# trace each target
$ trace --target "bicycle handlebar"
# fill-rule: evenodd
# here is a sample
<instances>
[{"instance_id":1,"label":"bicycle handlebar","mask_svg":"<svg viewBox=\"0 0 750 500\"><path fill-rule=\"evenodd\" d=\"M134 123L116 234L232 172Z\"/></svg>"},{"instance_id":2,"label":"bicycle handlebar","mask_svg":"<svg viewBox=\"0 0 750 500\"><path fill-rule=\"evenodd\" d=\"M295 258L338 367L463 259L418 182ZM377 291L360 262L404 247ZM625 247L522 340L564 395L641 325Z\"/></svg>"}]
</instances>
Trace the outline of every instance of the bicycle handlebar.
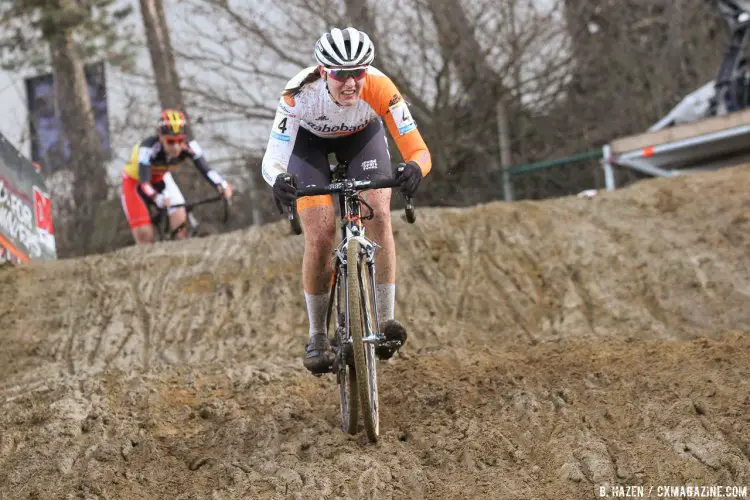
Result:
<instances>
[{"instance_id":1,"label":"bicycle handlebar","mask_svg":"<svg viewBox=\"0 0 750 500\"><path fill-rule=\"evenodd\" d=\"M222 219L222 223L226 224L229 219L229 207L231 204L231 200L227 199L222 195L218 195L194 201L188 201L179 204L171 205L168 207L158 209L165 212L171 208L185 208L187 212L191 212L193 208L202 205L222 201L224 202L224 207Z\"/></svg>"},{"instance_id":2,"label":"bicycle handlebar","mask_svg":"<svg viewBox=\"0 0 750 500\"><path fill-rule=\"evenodd\" d=\"M297 197L335 194L342 194L348 191L364 191L369 190L400 187L400 182L395 179L372 180L347 180L326 185L327 186L314 186L296 189L295 194ZM296 202L294 202L289 211L288 216L289 221L295 234L301 234L302 231L296 206ZM406 221L411 224L415 222L416 216L411 197L404 195L406 203L405 210Z\"/></svg>"},{"instance_id":3,"label":"bicycle handlebar","mask_svg":"<svg viewBox=\"0 0 750 500\"><path fill-rule=\"evenodd\" d=\"M399 187L400 183L395 179L384 179L375 181L365 180L350 180L329 184L325 186L315 186L302 188L296 190L296 197L307 196L323 195L330 194L341 194L347 190L362 191L376 189Z\"/></svg>"},{"instance_id":4,"label":"bicycle handlebar","mask_svg":"<svg viewBox=\"0 0 750 500\"><path fill-rule=\"evenodd\" d=\"M193 208L200 205L211 203L224 200L226 199L222 195L215 196L195 201L187 201L183 203L179 204L171 205L167 208ZM229 200L226 201L229 202Z\"/></svg>"}]
</instances>

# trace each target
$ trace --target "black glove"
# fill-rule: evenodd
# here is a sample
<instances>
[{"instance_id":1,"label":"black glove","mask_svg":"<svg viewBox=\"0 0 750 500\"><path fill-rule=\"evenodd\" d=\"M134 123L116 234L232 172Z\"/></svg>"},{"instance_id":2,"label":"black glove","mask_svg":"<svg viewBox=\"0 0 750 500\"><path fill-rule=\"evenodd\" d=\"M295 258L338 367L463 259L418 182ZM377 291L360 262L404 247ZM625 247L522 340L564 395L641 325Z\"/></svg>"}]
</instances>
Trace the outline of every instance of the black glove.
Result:
<instances>
[{"instance_id":1,"label":"black glove","mask_svg":"<svg viewBox=\"0 0 750 500\"><path fill-rule=\"evenodd\" d=\"M284 214L284 207L289 207L296 199L296 192L297 180L295 176L287 173L277 174L273 187L273 193L277 207L280 213Z\"/></svg>"},{"instance_id":2,"label":"black glove","mask_svg":"<svg viewBox=\"0 0 750 500\"><path fill-rule=\"evenodd\" d=\"M408 161L410 162L398 164L396 179L401 183L401 189L405 195L412 197L418 188L422 178L422 172L417 163L413 161Z\"/></svg>"}]
</instances>

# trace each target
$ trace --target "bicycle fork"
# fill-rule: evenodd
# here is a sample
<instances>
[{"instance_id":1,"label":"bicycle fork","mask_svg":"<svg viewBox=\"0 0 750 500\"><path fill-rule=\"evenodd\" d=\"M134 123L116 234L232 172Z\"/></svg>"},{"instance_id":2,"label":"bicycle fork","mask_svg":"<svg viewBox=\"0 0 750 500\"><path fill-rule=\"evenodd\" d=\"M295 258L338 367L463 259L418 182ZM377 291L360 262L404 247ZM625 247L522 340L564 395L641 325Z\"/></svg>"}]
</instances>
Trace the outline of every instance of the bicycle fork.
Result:
<instances>
[{"instance_id":1,"label":"bicycle fork","mask_svg":"<svg viewBox=\"0 0 750 500\"><path fill-rule=\"evenodd\" d=\"M365 310L370 310L373 314L365 316L364 335L363 342L377 345L386 339L380 332L378 317L378 308L376 296L375 277L375 252L378 245L365 237L359 227L355 225L347 225L345 239L337 250L337 256L346 266L346 272L359 272L361 277L365 271L369 278L369 290L365 291L363 280L360 280L361 296L364 301L367 296L371 303L363 305ZM346 248L352 240L358 241L364 253L364 258L355 263L346 263ZM365 270L360 266L366 266Z\"/></svg>"},{"instance_id":2,"label":"bicycle fork","mask_svg":"<svg viewBox=\"0 0 750 500\"><path fill-rule=\"evenodd\" d=\"M353 239L358 241L365 255L357 264L356 271L362 276L367 273L369 280L369 291L365 294L365 283L360 278L360 292L363 302L370 300L369 304L363 304L363 310L369 310L373 313L369 315L365 314L364 336L362 340L364 343L393 350L397 350L403 345L400 339L388 339L382 330L379 322L378 305L376 289L375 264L375 251L378 245L358 233L352 233L347 230L347 236L345 243ZM345 244L342 244L342 252L345 258ZM364 265L368 269L362 269ZM359 229L355 225L355 230Z\"/></svg>"}]
</instances>

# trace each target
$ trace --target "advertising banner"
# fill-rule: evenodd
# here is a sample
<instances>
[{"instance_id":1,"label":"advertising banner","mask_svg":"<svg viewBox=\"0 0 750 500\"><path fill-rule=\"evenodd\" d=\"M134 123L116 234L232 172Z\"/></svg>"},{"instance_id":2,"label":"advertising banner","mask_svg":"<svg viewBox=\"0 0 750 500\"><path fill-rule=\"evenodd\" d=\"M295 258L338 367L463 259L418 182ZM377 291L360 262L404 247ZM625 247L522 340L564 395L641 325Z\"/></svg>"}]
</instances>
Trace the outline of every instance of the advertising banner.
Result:
<instances>
[{"instance_id":1,"label":"advertising banner","mask_svg":"<svg viewBox=\"0 0 750 500\"><path fill-rule=\"evenodd\" d=\"M15 263L27 262L31 259L56 259L56 253L51 201L46 189L42 175L37 171L29 160L23 156L0 133L0 262L8 261Z\"/></svg>"}]
</instances>

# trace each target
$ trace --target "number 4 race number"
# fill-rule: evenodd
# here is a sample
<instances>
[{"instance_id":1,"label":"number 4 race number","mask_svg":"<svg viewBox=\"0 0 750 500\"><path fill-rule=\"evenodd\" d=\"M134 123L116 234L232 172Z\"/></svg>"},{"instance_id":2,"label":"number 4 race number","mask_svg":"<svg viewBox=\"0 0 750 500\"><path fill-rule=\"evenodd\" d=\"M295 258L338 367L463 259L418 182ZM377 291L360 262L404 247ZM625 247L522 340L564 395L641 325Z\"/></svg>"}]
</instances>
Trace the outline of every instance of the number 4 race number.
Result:
<instances>
[{"instance_id":1,"label":"number 4 race number","mask_svg":"<svg viewBox=\"0 0 750 500\"><path fill-rule=\"evenodd\" d=\"M277 124L277 128L282 132L280 133L284 134L287 128L286 124L287 122L287 117L285 117Z\"/></svg>"},{"instance_id":2,"label":"number 4 race number","mask_svg":"<svg viewBox=\"0 0 750 500\"><path fill-rule=\"evenodd\" d=\"M288 128L287 123L288 117L278 111L277 113L275 121L271 134L274 139L285 142L290 142L290 136L285 133Z\"/></svg>"}]
</instances>

